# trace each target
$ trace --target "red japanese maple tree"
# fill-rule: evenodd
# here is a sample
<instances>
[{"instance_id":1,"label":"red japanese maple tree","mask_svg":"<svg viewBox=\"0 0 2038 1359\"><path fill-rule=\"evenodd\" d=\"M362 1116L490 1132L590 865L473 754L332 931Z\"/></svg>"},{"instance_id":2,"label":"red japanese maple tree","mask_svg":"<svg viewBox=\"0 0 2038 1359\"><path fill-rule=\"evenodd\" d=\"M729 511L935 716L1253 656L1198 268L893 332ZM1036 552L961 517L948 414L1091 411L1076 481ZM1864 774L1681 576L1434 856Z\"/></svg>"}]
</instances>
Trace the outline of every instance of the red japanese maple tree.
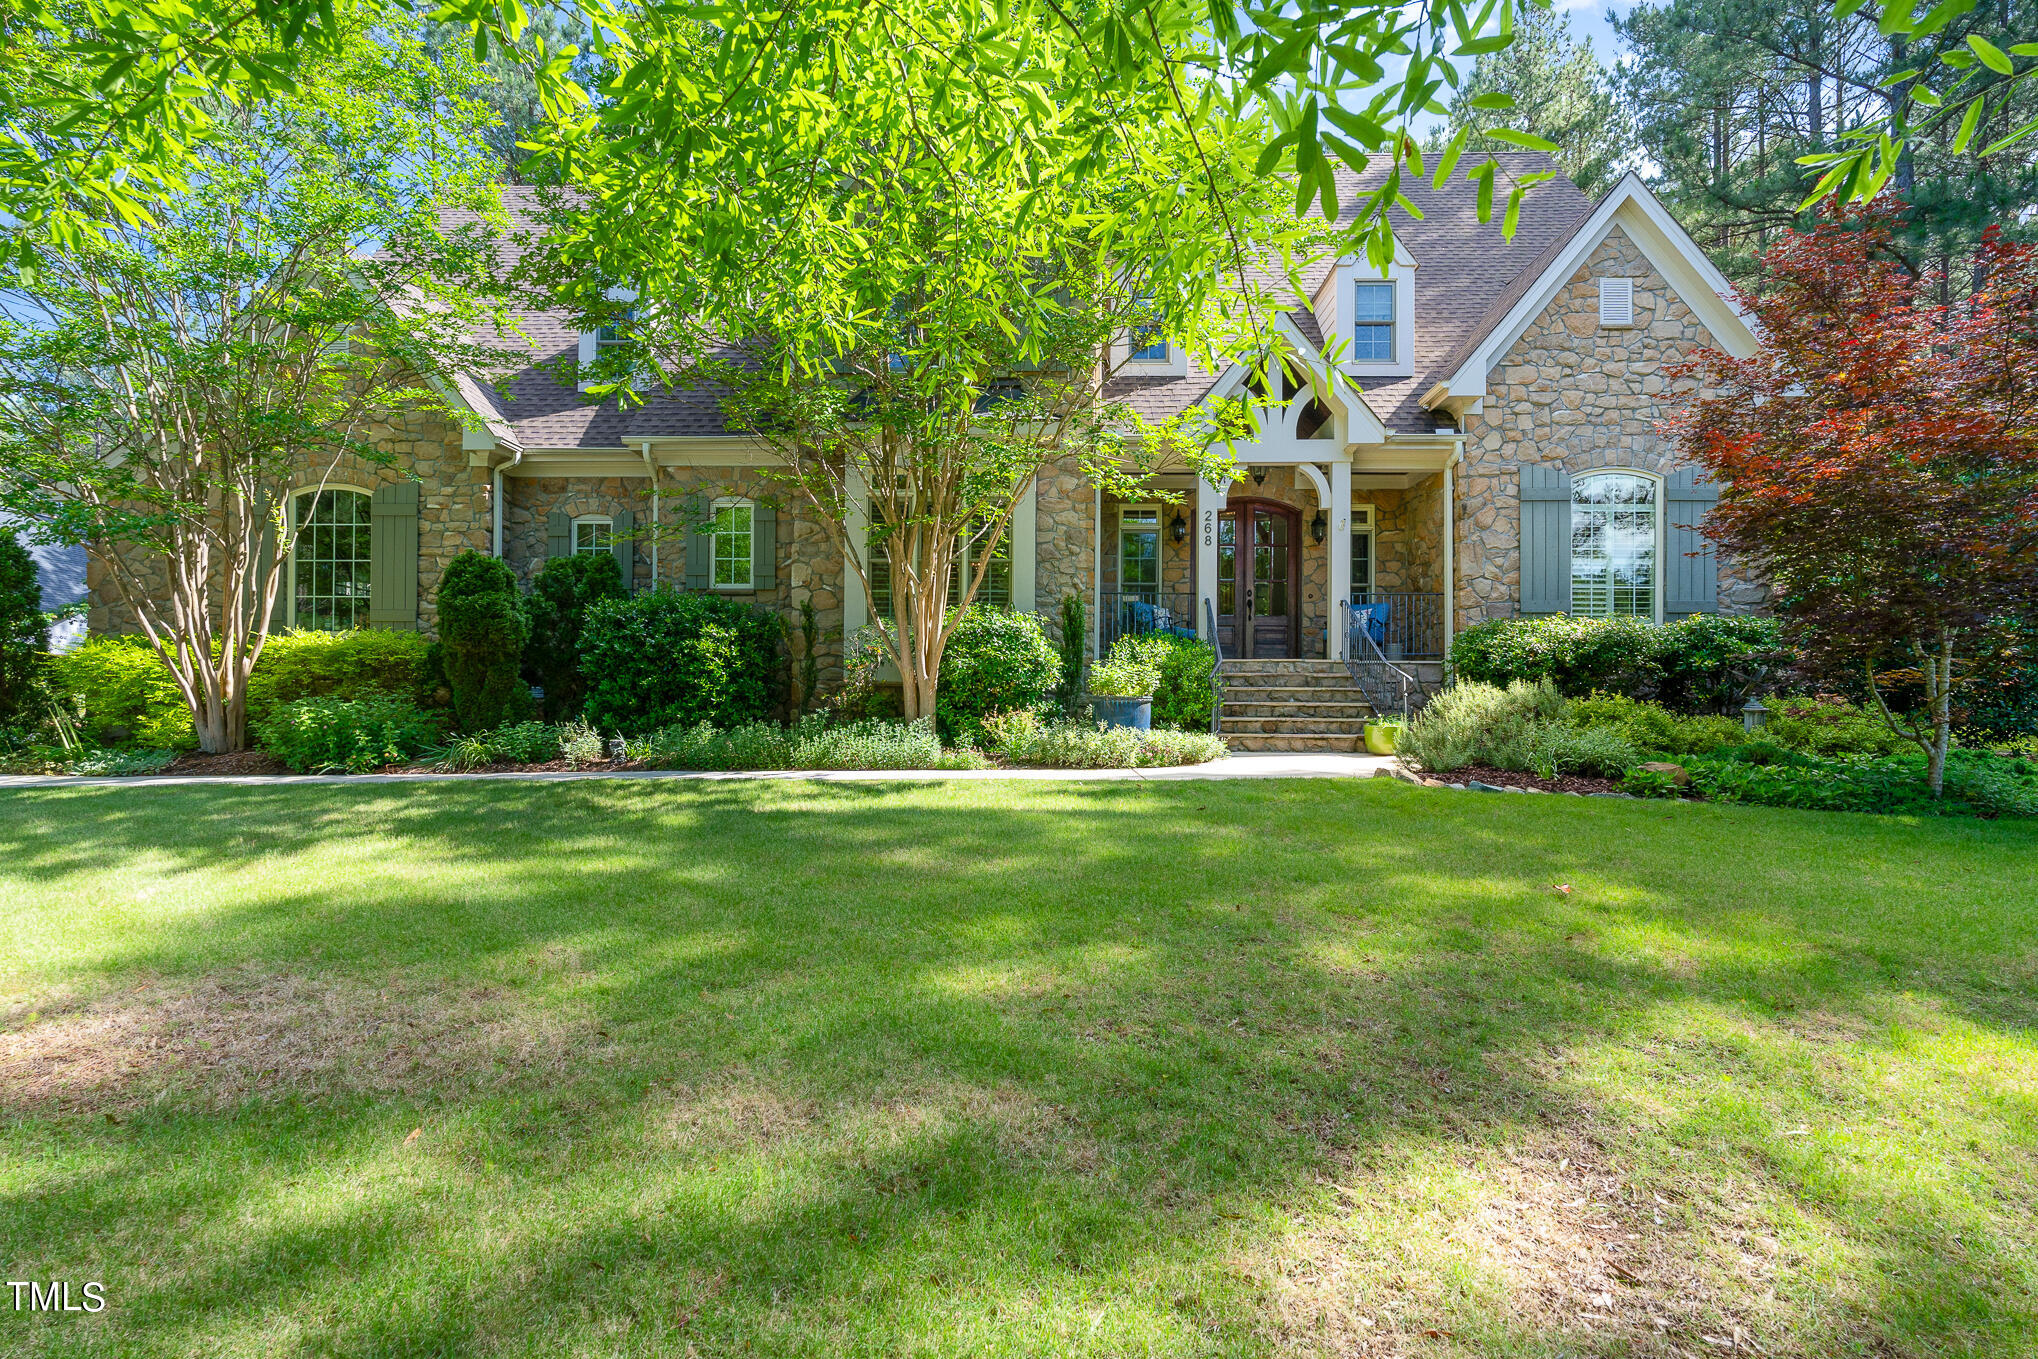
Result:
<instances>
[{"instance_id":1,"label":"red japanese maple tree","mask_svg":"<svg viewBox=\"0 0 2038 1359\"><path fill-rule=\"evenodd\" d=\"M1908 272L1891 243L1898 206L1879 206L1788 237L1766 254L1766 291L1746 300L1759 325L1760 348L1745 360L1706 350L1680 369L1701 391L1669 426L1685 454L1723 487L1705 528L1722 548L1769 575L1787 632L1814 665L1863 673L1887 721L1926 752L1932 793L1938 796L1951 737L1954 689L1968 678L1968 661L1995 645L2038 601L2038 249L2005 241L1992 228L1980 250L1986 285L1962 303L1937 305L1938 279ZM1898 684L1922 686L1924 710L1903 716L1892 712L1884 691Z\"/></svg>"}]
</instances>

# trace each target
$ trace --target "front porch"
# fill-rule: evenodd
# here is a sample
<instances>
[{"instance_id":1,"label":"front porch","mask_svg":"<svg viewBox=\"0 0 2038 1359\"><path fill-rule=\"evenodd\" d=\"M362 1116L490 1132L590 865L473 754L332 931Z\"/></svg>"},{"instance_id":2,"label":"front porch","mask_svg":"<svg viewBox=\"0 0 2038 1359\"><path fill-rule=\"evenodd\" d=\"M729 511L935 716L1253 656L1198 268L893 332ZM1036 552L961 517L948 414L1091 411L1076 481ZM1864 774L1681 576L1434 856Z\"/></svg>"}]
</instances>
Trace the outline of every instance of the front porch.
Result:
<instances>
[{"instance_id":1,"label":"front porch","mask_svg":"<svg viewBox=\"0 0 2038 1359\"><path fill-rule=\"evenodd\" d=\"M1346 610L1371 609L1382 650L1391 661L1442 662L1451 632L1444 605L1450 557L1446 510L1448 471L1442 468L1353 474L1351 463L1268 462L1247 463L1240 478L1219 489L1187 477L1157 478L1153 500L1102 497L1092 614L1096 652L1104 655L1121 635L1161 632L1215 638L1226 660L1342 659Z\"/></svg>"}]
</instances>

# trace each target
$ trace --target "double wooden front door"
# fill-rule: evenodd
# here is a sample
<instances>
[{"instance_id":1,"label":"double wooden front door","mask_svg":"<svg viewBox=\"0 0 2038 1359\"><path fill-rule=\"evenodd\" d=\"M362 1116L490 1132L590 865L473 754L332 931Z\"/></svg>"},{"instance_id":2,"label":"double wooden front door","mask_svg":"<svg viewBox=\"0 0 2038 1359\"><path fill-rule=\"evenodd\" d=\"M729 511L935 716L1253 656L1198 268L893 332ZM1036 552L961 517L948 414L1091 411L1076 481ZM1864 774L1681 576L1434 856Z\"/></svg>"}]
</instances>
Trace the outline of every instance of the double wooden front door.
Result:
<instances>
[{"instance_id":1,"label":"double wooden front door","mask_svg":"<svg viewBox=\"0 0 2038 1359\"><path fill-rule=\"evenodd\" d=\"M1298 655L1300 556L1299 510L1276 502L1235 501L1219 516L1216 585L1219 630L1227 657L1293 658Z\"/></svg>"}]
</instances>

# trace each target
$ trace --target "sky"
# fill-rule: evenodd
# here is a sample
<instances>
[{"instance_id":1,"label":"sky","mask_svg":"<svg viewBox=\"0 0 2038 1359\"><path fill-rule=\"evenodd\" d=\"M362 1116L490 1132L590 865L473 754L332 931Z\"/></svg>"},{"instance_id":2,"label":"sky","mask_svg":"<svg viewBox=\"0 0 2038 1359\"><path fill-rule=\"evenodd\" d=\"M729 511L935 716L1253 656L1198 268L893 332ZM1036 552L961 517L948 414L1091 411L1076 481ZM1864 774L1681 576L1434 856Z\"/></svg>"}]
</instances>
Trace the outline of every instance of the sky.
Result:
<instances>
[{"instance_id":1,"label":"sky","mask_svg":"<svg viewBox=\"0 0 2038 1359\"><path fill-rule=\"evenodd\" d=\"M1610 13L1624 16L1635 7L1636 0L1553 0L1555 8L1569 17L1573 42L1589 39L1595 56L1603 67L1611 67L1617 63L1624 50L1610 22ZM1417 120L1414 129L1418 137L1425 136L1432 126L1446 121L1432 114ZM1460 69L1469 70L1470 64L1467 60Z\"/></svg>"}]
</instances>

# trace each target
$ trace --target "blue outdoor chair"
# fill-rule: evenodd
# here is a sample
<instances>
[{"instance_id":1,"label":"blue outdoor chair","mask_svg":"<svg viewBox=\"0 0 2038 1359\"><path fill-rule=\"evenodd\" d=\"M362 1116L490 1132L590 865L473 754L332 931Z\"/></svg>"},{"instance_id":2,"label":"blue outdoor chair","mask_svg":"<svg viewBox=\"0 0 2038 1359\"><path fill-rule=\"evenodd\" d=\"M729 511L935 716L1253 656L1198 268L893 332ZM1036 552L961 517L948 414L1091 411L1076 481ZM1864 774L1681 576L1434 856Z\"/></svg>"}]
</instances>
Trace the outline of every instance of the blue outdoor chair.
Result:
<instances>
[{"instance_id":1,"label":"blue outdoor chair","mask_svg":"<svg viewBox=\"0 0 2038 1359\"><path fill-rule=\"evenodd\" d=\"M1390 611L1390 603L1382 602L1353 606L1352 618L1354 629L1363 626L1375 644L1384 646L1388 619Z\"/></svg>"}]
</instances>

